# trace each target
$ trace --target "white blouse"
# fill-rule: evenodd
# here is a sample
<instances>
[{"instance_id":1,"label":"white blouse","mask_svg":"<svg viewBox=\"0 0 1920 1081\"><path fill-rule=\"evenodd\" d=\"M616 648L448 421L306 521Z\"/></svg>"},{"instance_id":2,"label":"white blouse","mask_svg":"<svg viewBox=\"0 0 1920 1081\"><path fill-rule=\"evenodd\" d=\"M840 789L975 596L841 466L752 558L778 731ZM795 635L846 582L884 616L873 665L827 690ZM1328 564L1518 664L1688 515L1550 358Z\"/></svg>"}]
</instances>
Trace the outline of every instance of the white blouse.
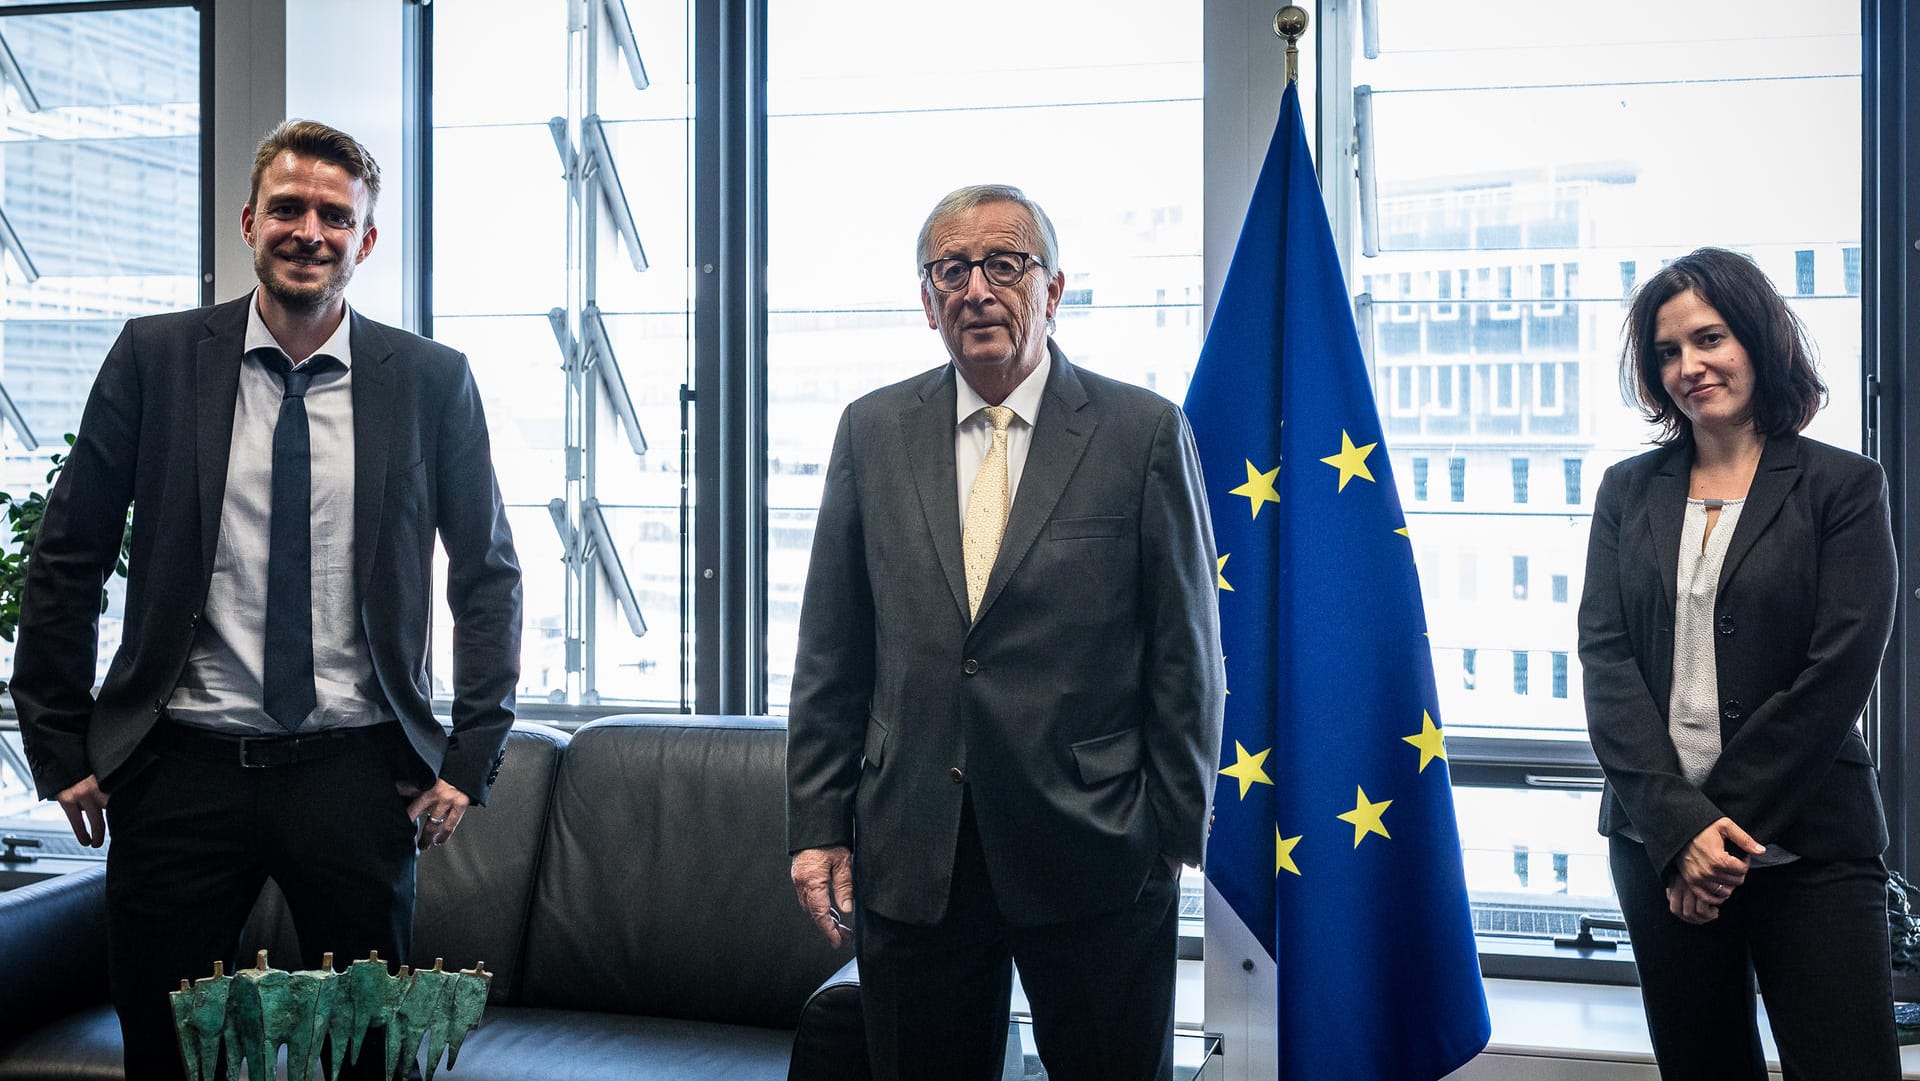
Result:
<instances>
[{"instance_id":1,"label":"white blouse","mask_svg":"<svg viewBox=\"0 0 1920 1081\"><path fill-rule=\"evenodd\" d=\"M1668 713L1670 735L1686 779L1696 786L1702 783L1718 759L1721 750L1719 693L1717 685L1714 619L1720 573L1744 500L1714 501L1720 505L1719 519L1709 535L1707 531L1708 500L1689 499L1682 527L1678 557L1672 679Z\"/></svg>"},{"instance_id":2,"label":"white blouse","mask_svg":"<svg viewBox=\"0 0 1920 1081\"><path fill-rule=\"evenodd\" d=\"M1696 787L1704 781L1721 755L1720 706L1716 666L1715 610L1721 569L1745 499L1717 501L1689 499L1682 527L1677 566L1672 683L1668 708L1669 732L1685 778ZM1751 861L1754 867L1778 865L1798 858L1793 852L1756 836L1769 850ZM1707 513L1710 502L1720 506L1720 515L1710 535L1707 531Z\"/></svg>"}]
</instances>

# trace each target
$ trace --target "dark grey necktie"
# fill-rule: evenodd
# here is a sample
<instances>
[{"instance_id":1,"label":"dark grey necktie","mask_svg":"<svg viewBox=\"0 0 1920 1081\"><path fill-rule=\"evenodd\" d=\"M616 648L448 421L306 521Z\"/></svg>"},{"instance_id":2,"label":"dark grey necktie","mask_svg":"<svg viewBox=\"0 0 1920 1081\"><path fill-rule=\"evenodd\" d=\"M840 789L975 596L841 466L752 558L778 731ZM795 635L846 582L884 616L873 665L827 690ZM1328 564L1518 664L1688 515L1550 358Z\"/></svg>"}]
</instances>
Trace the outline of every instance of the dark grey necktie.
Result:
<instances>
[{"instance_id":1,"label":"dark grey necktie","mask_svg":"<svg viewBox=\"0 0 1920 1081\"><path fill-rule=\"evenodd\" d=\"M338 363L329 357L316 357L294 369L283 353L269 351L259 354L266 365L280 374L284 389L273 440L264 666L262 695L264 712L285 730L298 730L316 705L312 641L310 502L311 474L309 426L304 397L313 378Z\"/></svg>"}]
</instances>

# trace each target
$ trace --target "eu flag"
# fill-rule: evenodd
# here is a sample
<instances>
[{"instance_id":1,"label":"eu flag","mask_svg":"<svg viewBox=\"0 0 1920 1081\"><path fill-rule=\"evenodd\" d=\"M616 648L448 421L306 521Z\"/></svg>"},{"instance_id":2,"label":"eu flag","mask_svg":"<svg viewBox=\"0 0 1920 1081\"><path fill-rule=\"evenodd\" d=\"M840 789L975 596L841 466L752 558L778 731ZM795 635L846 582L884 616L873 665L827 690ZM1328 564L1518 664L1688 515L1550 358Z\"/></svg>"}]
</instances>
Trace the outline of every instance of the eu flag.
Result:
<instances>
[{"instance_id":1,"label":"eu flag","mask_svg":"<svg viewBox=\"0 0 1920 1081\"><path fill-rule=\"evenodd\" d=\"M1436 1079L1462 1065L1486 1045L1490 1028L1473 939L1425 620L1410 542L1340 267L1308 149L1296 89L1290 83L1186 402L1208 485L1219 558L1219 599L1229 692L1214 824L1206 866L1211 901L1225 900L1230 913L1210 905L1206 919L1243 924L1248 957L1216 957L1216 935L1209 930L1210 1025L1215 970L1227 964L1274 973L1272 1030L1240 1045L1268 1045L1284 1081Z\"/></svg>"}]
</instances>

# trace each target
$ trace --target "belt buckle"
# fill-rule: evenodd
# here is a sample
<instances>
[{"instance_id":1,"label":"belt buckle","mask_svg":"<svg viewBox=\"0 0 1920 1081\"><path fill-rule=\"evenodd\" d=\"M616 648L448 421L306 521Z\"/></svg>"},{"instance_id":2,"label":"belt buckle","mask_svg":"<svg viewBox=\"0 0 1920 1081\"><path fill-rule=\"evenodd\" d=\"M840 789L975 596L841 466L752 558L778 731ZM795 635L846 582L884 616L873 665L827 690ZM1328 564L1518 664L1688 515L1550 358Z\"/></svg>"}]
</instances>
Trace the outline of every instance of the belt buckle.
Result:
<instances>
[{"instance_id":1,"label":"belt buckle","mask_svg":"<svg viewBox=\"0 0 1920 1081\"><path fill-rule=\"evenodd\" d=\"M294 739L271 739L243 738L239 741L239 764L244 769L261 769L277 767L293 761Z\"/></svg>"}]
</instances>

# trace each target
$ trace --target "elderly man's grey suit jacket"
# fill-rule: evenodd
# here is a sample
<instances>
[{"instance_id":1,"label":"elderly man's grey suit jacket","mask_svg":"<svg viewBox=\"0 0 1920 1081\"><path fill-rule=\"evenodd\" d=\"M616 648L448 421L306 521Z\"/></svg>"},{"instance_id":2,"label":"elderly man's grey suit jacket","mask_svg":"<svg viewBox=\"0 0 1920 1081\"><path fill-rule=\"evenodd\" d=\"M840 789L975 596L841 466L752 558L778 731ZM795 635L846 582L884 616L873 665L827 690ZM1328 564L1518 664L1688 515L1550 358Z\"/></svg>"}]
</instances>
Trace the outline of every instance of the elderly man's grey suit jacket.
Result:
<instances>
[{"instance_id":1,"label":"elderly man's grey suit jacket","mask_svg":"<svg viewBox=\"0 0 1920 1081\"><path fill-rule=\"evenodd\" d=\"M969 621L954 452L956 373L951 365L870 394L844 411L831 456L803 605L789 723L789 844L793 850L850 843L862 906L895 920L932 924L945 911L964 791L971 797L996 901L1010 921L1034 925L1115 909L1132 901L1162 853L1196 864L1202 855L1222 722L1224 679L1217 618L1215 553L1197 457L1183 413L1152 393L1076 369L1051 345L1053 361L1002 545L976 620Z\"/></svg>"}]
</instances>

